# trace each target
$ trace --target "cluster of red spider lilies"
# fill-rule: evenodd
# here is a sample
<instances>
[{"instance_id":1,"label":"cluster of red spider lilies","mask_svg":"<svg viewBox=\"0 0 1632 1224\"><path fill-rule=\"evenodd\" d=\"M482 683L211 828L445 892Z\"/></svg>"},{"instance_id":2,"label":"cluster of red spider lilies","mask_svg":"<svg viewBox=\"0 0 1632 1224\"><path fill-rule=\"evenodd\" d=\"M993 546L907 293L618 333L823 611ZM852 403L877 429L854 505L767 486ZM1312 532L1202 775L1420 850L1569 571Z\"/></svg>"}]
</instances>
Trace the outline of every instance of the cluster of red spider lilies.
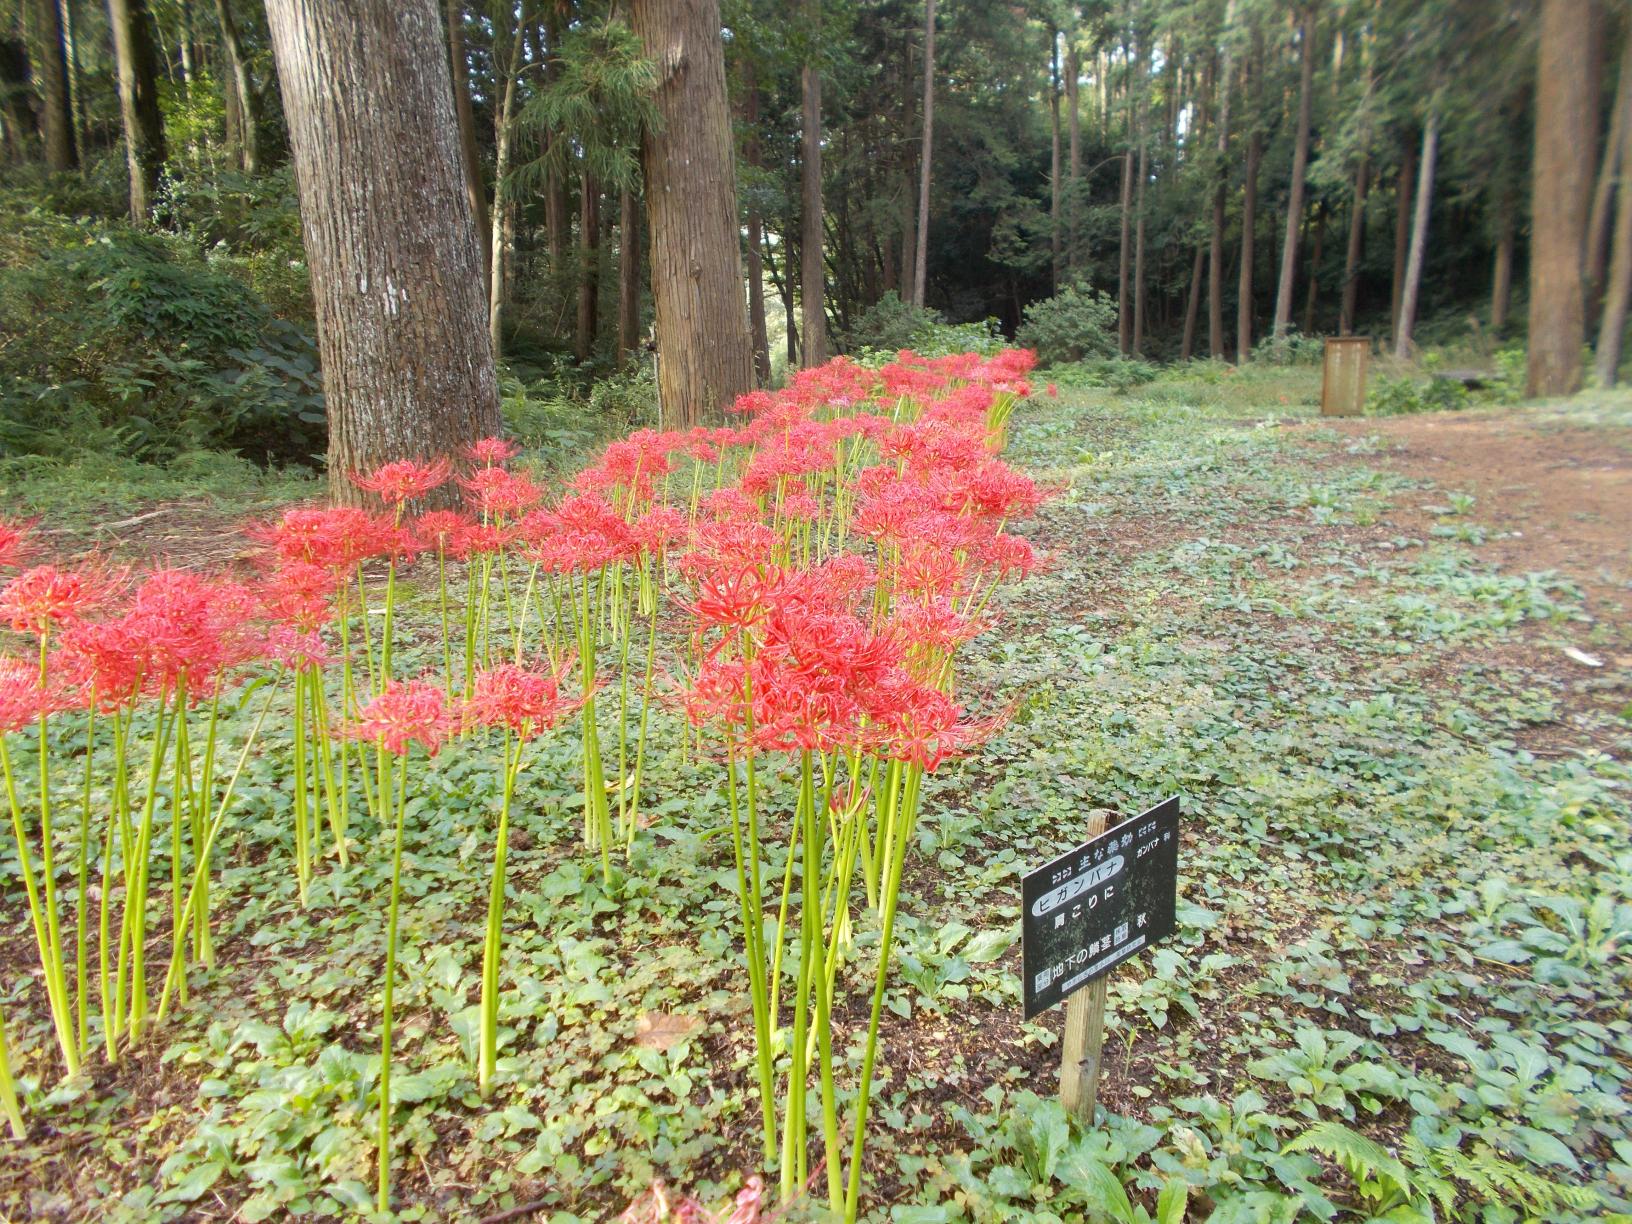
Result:
<instances>
[{"instance_id":1,"label":"cluster of red spider lilies","mask_svg":"<svg viewBox=\"0 0 1632 1224\"><path fill-rule=\"evenodd\" d=\"M926 772L982 740L992 723L969 719L957 697L954 660L1000 582L1031 570L1032 548L1006 528L1038 507L1040 489L998 456L1033 356L1010 351L862 367L843 359L797 375L785 390L741 397L734 427L630 434L557 491L534 482L503 439L484 439L461 456L393 462L355 479L384 509L298 507L250 530L261 559L241 575L33 563L28 527L0 525L0 566L18 570L0 589L0 616L19 649L0 659L0 753L18 866L39 953L43 993L65 1073L73 1076L100 1049L110 1062L189 994L189 977L213 968L214 851L233 818L238 778L252 756L286 761L290 820L283 842L302 903L330 860L341 866L379 840L392 846L381 1032L379 1206L389 1207L391 1034L404 828L417 764L452 740L501 756L502 789L488 834L492 853L476 1074L485 1093L495 1078L511 799L540 737L571 721L581 742L583 842L608 878L639 832L652 710L666 702L684 713L686 745L720 770L738 887L766 1161L788 1198L808 1181L809 1122L818 1120L830 1207L853 1219L858 1209L866 1120L900 884ZM861 899L879 925L864 1059L855 1088L849 1163L841 1148L831 1015L847 989ZM0 1103L18 1134L23 1126L0 1021Z\"/></svg>"}]
</instances>

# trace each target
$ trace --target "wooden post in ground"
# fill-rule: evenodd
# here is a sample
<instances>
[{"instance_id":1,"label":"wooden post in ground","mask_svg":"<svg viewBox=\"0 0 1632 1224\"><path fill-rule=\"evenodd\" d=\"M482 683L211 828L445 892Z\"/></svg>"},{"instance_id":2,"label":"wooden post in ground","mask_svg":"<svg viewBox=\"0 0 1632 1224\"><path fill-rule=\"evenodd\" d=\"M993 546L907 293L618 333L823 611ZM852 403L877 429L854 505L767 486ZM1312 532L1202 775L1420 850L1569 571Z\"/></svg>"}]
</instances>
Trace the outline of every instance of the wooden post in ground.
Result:
<instances>
[{"instance_id":1,"label":"wooden post in ground","mask_svg":"<svg viewBox=\"0 0 1632 1224\"><path fill-rule=\"evenodd\" d=\"M1061 1100L1065 1109L1087 1126L1092 1125L1096 1108L1100 1074L1108 980L1108 974L1077 990L1067 1000L1061 1064ZM1087 834L1090 839L1106 831L1112 813L1107 809L1099 808L1089 812Z\"/></svg>"}]
</instances>

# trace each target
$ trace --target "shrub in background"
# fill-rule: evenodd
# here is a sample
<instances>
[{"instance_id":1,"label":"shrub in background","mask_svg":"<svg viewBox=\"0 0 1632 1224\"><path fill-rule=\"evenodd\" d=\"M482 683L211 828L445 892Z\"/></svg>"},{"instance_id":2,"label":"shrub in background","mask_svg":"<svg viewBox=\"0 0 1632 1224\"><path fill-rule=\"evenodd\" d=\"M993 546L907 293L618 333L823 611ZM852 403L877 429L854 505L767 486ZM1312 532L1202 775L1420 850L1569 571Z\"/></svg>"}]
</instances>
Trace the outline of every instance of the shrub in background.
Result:
<instances>
[{"instance_id":1,"label":"shrub in background","mask_svg":"<svg viewBox=\"0 0 1632 1224\"><path fill-rule=\"evenodd\" d=\"M1117 353L1117 309L1114 302L1096 289L1068 285L1053 297L1032 304L1024 310L1023 321L1016 338L1019 345L1035 350L1041 365L1050 366L1092 358L1109 358Z\"/></svg>"}]
</instances>

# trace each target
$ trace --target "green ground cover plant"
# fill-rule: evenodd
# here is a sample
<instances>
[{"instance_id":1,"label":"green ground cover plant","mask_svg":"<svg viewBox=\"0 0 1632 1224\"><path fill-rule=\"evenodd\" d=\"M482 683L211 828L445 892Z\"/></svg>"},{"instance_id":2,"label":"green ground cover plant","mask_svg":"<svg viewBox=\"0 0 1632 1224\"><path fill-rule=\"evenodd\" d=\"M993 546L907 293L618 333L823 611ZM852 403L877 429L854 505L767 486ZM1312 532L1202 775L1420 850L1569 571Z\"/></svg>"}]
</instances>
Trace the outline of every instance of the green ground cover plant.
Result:
<instances>
[{"instance_id":1,"label":"green ground cover plant","mask_svg":"<svg viewBox=\"0 0 1632 1224\"><path fill-rule=\"evenodd\" d=\"M958 692L1019 695L979 753L922 777L918 819L901 830L894 972L881 993L861 1215L880 1220L1611 1220L1632 1207L1627 934L1632 895L1625 722L1583 710L1592 740L1564 751L1536 742L1573 697L1510 661L1514 650L1575 642L1592 629L1570 577L1491 566L1479 535L1431 528L1482 524L1483 498L1423 487L1378 463L1368 440L1306 424L1319 377L1299 367L1231 374L1202 362L1125 393L1068 389L1021 404L1008 424L1009 456L1058 492L1022 530L1048 563L986 606L999 624L958 650ZM634 833L608 872L586 848L582 727L573 716L528 746L529 763L511 780L500 744L415 758L403 825L391 1088L397 1218L465 1220L531 1203L542 1218L606 1218L661 1179L723 1209L765 1161L756 993L745 992L731 785L723 738L709 750L672 703L651 706ZM273 749L264 730L235 787L233 832L213 852L216 973L197 973L191 999L110 1071L63 1080L54 1068L55 1031L37 972L11 974L0 997L27 1140L9 1149L4 1210L48 1219L325 1218L373 1209L379 1096L379 996L394 838L357 797L346 864L329 852L299 897L288 735ZM1018 1022L1018 873L1076 840L1087 807L1134 811L1175 792L1186 802L1178 936L1112 978L1101 1124L1083 1131L1054 1103L1058 1021ZM766 936L790 884L778 1008L821 993L817 949L846 948L847 965L875 965L883 933L859 853L850 924L804 931L802 891L828 882L802 858L821 832L762 843ZM799 1040L786 1022L769 1033L775 1081L803 1049L815 1088L829 1059L841 1118L856 1108L871 1019L866 991ZM396 583L396 659L405 676L446 667L435 564L422 563ZM844 768L824 808L823 773L794 754L762 767L762 804L809 819L824 810L844 846ZM820 1092L811 1092L806 1188L788 1214L819 1219L829 1193ZM507 812L501 991L483 1006L499 813ZM1548 419L1618 438L1626 405L1603 397L1543 410ZM635 582L625 769L638 754L645 634ZM35 939L22 904L7 908L6 963L27 967ZM603 745L617 737L617 681L600 685ZM268 695L259 689L225 713L240 737ZM73 824L79 775L62 773L62 810ZM1400 511L1426 498L1445 510L1414 525ZM328 827L320 765L307 791ZM5 856L8 894L22 900L15 853ZM294 695L279 688L273 718L290 719ZM615 836L624 787L607 788Z\"/></svg>"}]
</instances>

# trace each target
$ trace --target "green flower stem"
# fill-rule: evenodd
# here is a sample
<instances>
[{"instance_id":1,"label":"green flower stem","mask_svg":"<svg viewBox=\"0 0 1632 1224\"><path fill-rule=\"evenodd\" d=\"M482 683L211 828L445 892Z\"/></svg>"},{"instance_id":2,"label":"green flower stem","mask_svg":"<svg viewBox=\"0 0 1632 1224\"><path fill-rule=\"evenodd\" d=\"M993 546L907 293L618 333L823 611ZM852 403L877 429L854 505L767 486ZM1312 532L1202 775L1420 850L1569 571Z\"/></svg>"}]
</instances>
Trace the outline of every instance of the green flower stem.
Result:
<instances>
[{"instance_id":1,"label":"green flower stem","mask_svg":"<svg viewBox=\"0 0 1632 1224\"><path fill-rule=\"evenodd\" d=\"M743 826L740 808L735 745L727 733L727 794L744 940L755 1026L757 1066L761 1098L764 1160L768 1166L776 1155L777 1128L774 1104L774 1083L771 1050L772 1020L766 991L762 915L757 896L751 888L744 851Z\"/></svg>"},{"instance_id":2,"label":"green flower stem","mask_svg":"<svg viewBox=\"0 0 1632 1224\"><path fill-rule=\"evenodd\" d=\"M88 969L88 932L90 823L96 713L95 695L93 691L87 710L85 737L85 764L82 781L76 869L75 946L75 972L77 1031L77 1045L82 1056L89 1052L88 1014L89 994Z\"/></svg>"},{"instance_id":3,"label":"green flower stem","mask_svg":"<svg viewBox=\"0 0 1632 1224\"><path fill-rule=\"evenodd\" d=\"M896 913L907 842L906 837L896 837L893 842L883 893L882 927L872 1005L861 1073L859 1078L850 1169L842 1219L849 1224L857 1219L866 1137L866 1128L881 1018L888 979ZM881 798L881 822L894 826L902 819L898 809L901 788L900 781L903 770L900 761L890 761L885 796Z\"/></svg>"},{"instance_id":4,"label":"green flower stem","mask_svg":"<svg viewBox=\"0 0 1632 1224\"><path fill-rule=\"evenodd\" d=\"M488 1093L495 1068L499 1004L498 982L501 953L509 816L525 740L507 730L505 735L503 795L496 834L483 955L478 1083L483 1095ZM514 752L510 746L514 738Z\"/></svg>"},{"instance_id":5,"label":"green flower stem","mask_svg":"<svg viewBox=\"0 0 1632 1224\"><path fill-rule=\"evenodd\" d=\"M14 1139L20 1141L26 1138L26 1130L19 1107L19 1101L11 1066L3 1012L0 1012L0 1109L4 1114Z\"/></svg>"},{"instance_id":6,"label":"green flower stem","mask_svg":"<svg viewBox=\"0 0 1632 1224\"><path fill-rule=\"evenodd\" d=\"M48 1003L67 1073L72 1076L79 1068L72 1018L69 1013L64 982L52 957L50 930L28 848L29 839L18 800L13 766L5 737L0 734L0 770L3 776L24 887L43 971Z\"/></svg>"},{"instance_id":7,"label":"green flower stem","mask_svg":"<svg viewBox=\"0 0 1632 1224\"><path fill-rule=\"evenodd\" d=\"M378 1139L377 1152L378 1174L378 1209L382 1214L390 1211L391 1123L390 1086L394 989L399 919L401 866L406 797L406 761L402 761L396 791L391 884L389 893L387 943L382 1009Z\"/></svg>"},{"instance_id":8,"label":"green flower stem","mask_svg":"<svg viewBox=\"0 0 1632 1224\"><path fill-rule=\"evenodd\" d=\"M267 685L268 695L241 749L233 771L229 777L214 815L206 830L201 851L195 862L185 908L191 910L197 903L207 885L213 850L230 810L237 784L276 697L280 675ZM178 988L178 981L184 971L182 949L173 946L170 964L161 993L157 1014L161 1022L167 1015L171 991ZM106 939L106 926L104 922L104 943Z\"/></svg>"}]
</instances>

